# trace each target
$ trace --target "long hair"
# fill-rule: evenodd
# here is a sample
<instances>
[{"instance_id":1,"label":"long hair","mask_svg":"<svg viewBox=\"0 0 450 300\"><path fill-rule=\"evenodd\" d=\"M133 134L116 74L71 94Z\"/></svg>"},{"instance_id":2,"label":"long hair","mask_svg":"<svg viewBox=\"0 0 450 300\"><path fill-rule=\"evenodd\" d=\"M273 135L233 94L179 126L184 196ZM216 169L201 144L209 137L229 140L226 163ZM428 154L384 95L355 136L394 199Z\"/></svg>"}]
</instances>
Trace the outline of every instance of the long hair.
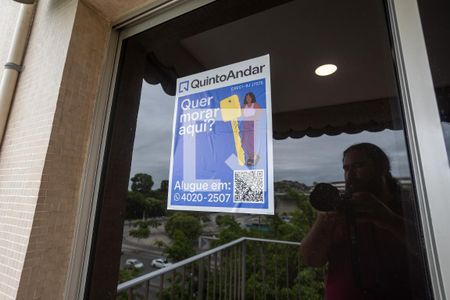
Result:
<instances>
[{"instance_id":1,"label":"long hair","mask_svg":"<svg viewBox=\"0 0 450 300\"><path fill-rule=\"evenodd\" d=\"M359 143L351 146L346 149L343 153L343 158L347 154L352 151L358 151L366 154L369 159L374 162L375 166L379 169L380 173L385 170L385 174L389 190L393 193L397 193L399 191L400 187L398 180L393 177L391 173L391 168L389 159L385 152L379 147L373 144L369 143Z\"/></svg>"},{"instance_id":2,"label":"long hair","mask_svg":"<svg viewBox=\"0 0 450 300\"><path fill-rule=\"evenodd\" d=\"M254 94L255 93L249 92L244 96L244 105L248 103L246 101L247 97L248 95L251 99L251 103L256 103L256 98Z\"/></svg>"}]
</instances>

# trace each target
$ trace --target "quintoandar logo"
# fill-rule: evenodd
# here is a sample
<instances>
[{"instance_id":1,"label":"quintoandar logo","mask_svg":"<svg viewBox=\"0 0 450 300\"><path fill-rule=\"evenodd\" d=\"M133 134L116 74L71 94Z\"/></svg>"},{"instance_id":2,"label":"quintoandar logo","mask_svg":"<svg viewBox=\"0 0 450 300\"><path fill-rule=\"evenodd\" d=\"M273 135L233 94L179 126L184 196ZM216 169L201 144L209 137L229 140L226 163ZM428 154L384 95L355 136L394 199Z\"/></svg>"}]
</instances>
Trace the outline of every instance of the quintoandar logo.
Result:
<instances>
[{"instance_id":1,"label":"quintoandar logo","mask_svg":"<svg viewBox=\"0 0 450 300\"><path fill-rule=\"evenodd\" d=\"M179 87L179 91L178 91L179 93L186 92L189 90L189 81L182 81L181 83L180 81Z\"/></svg>"}]
</instances>

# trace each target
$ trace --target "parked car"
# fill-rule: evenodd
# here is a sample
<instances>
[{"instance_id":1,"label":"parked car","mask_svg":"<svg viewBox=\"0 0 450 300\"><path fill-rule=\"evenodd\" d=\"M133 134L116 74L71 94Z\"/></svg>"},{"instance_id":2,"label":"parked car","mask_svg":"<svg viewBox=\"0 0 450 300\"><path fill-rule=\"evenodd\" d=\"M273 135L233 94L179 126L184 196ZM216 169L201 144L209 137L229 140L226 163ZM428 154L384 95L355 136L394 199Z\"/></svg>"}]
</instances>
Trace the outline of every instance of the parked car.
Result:
<instances>
[{"instance_id":1,"label":"parked car","mask_svg":"<svg viewBox=\"0 0 450 300\"><path fill-rule=\"evenodd\" d=\"M284 216L281 216L282 221L286 222L290 222L292 217L287 215L282 215Z\"/></svg>"},{"instance_id":2,"label":"parked car","mask_svg":"<svg viewBox=\"0 0 450 300\"><path fill-rule=\"evenodd\" d=\"M168 260L164 258L156 258L158 259L153 259L151 263L152 267L161 268L167 267L168 266L173 264L169 262L168 261Z\"/></svg>"},{"instance_id":3,"label":"parked car","mask_svg":"<svg viewBox=\"0 0 450 300\"><path fill-rule=\"evenodd\" d=\"M139 269L144 267L144 264L140 261L136 259L127 259L125 263L126 267L134 268Z\"/></svg>"}]
</instances>

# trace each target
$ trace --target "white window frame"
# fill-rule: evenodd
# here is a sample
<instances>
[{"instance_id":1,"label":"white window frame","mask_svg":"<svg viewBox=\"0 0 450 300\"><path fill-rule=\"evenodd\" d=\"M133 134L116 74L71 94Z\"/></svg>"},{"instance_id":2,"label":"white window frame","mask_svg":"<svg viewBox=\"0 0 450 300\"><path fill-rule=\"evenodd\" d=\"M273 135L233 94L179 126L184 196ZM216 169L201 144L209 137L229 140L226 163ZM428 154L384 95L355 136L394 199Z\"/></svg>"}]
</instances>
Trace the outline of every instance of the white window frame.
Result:
<instances>
[{"instance_id":1,"label":"white window frame","mask_svg":"<svg viewBox=\"0 0 450 300\"><path fill-rule=\"evenodd\" d=\"M413 0L387 0L397 66L397 71L404 115L406 136L411 158L411 165L416 189L432 287L435 299L447 299L450 295L450 225L448 213L450 213L450 172L443 134L426 48L417 2Z\"/></svg>"}]
</instances>

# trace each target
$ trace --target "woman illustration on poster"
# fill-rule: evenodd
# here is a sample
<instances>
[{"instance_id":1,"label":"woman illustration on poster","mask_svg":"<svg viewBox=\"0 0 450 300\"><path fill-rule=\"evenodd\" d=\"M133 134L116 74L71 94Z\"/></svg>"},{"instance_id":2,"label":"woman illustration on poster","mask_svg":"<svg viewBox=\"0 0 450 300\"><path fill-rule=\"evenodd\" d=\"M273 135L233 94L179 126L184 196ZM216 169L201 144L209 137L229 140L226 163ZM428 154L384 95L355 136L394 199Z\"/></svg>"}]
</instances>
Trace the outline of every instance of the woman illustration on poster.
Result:
<instances>
[{"instance_id":1,"label":"woman illustration on poster","mask_svg":"<svg viewBox=\"0 0 450 300\"><path fill-rule=\"evenodd\" d=\"M259 114L260 105L256 101L255 95L251 91L245 95L244 100L244 105L242 109L243 120L242 123L242 145L247 158L246 163L247 166L253 166L257 164L259 157L255 152L254 148L255 140L255 123Z\"/></svg>"}]
</instances>

